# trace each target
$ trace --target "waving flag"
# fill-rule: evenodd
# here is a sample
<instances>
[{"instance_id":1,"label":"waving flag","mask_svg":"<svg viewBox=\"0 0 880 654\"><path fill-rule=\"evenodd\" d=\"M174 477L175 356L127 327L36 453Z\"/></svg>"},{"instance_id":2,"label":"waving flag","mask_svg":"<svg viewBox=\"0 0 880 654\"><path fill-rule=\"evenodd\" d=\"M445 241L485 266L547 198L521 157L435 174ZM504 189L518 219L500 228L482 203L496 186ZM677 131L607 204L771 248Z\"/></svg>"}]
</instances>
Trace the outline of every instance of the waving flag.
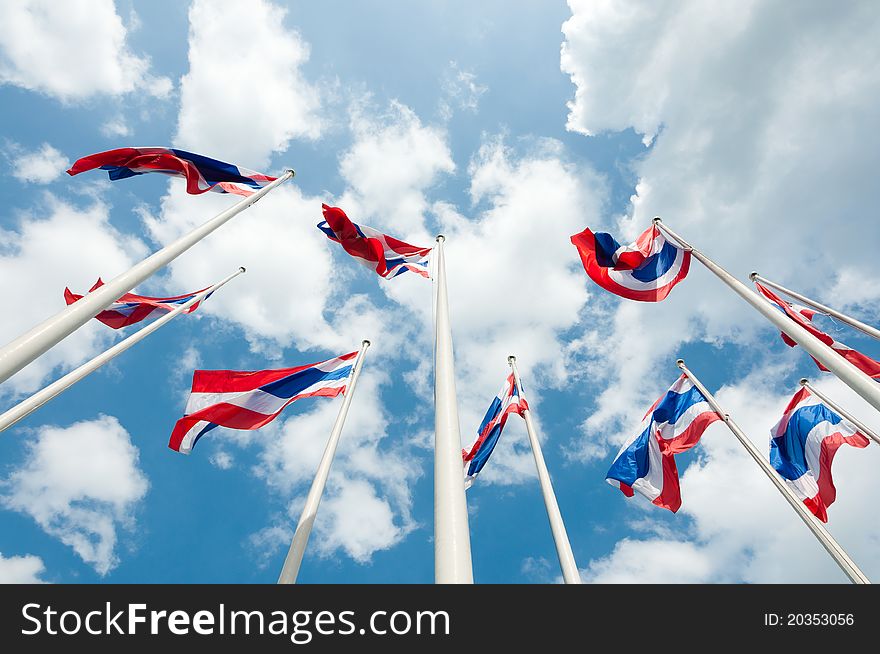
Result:
<instances>
[{"instance_id":1,"label":"waving flag","mask_svg":"<svg viewBox=\"0 0 880 654\"><path fill-rule=\"evenodd\" d=\"M331 240L341 244L344 249L360 263L371 269L384 278L392 278L407 271L411 271L429 279L428 265L431 248L422 248L408 244L369 227L353 223L341 209L324 204L322 207L325 220L317 225Z\"/></svg>"},{"instance_id":2,"label":"waving flag","mask_svg":"<svg viewBox=\"0 0 880 654\"><path fill-rule=\"evenodd\" d=\"M151 172L186 178L186 191L191 194L199 194L210 191L248 196L276 179L241 167L182 150L159 147L118 148L78 159L67 172L71 176L98 168L109 171L109 177L113 181Z\"/></svg>"},{"instance_id":3,"label":"waving flag","mask_svg":"<svg viewBox=\"0 0 880 654\"><path fill-rule=\"evenodd\" d=\"M782 299L761 283L754 282L758 291L792 320L808 331L812 335L830 347L836 352L866 374L876 379L880 377L880 362L873 359L837 341L831 336L815 327L812 321L816 312L808 308L790 303ZM791 348L798 344L784 333L780 333L783 340ZM811 356L820 370L827 372L827 368Z\"/></svg>"},{"instance_id":4,"label":"waving flag","mask_svg":"<svg viewBox=\"0 0 880 654\"><path fill-rule=\"evenodd\" d=\"M681 504L679 481L674 455L688 450L697 443L709 425L721 418L712 408L703 395L686 376L682 375L662 397L653 405L644 418L640 432L624 443L607 474L606 481L619 489L629 498L637 491L648 498L654 504L676 513Z\"/></svg>"},{"instance_id":5,"label":"waving flag","mask_svg":"<svg viewBox=\"0 0 880 654\"><path fill-rule=\"evenodd\" d=\"M127 293L120 298L106 309L94 317L112 329L119 329L168 312L187 302L205 289L183 295L163 298L143 296ZM64 293L65 302L69 305L81 299L83 295L72 293L69 288L65 288ZM104 285L103 281L99 278L89 291L89 293ZM198 301L183 312L192 313L202 303Z\"/></svg>"},{"instance_id":6,"label":"waving flag","mask_svg":"<svg viewBox=\"0 0 880 654\"><path fill-rule=\"evenodd\" d=\"M191 393L183 416L175 425L169 443L169 448L188 455L201 436L219 426L243 430L257 429L274 420L287 405L299 399L309 397L335 397L345 391L357 352L352 352L332 359L300 367L260 371L198 370L194 372Z\"/></svg>"},{"instance_id":7,"label":"waving flag","mask_svg":"<svg viewBox=\"0 0 880 654\"><path fill-rule=\"evenodd\" d=\"M657 302L666 298L674 286L685 278L689 269L691 253L668 242L658 226L652 225L632 245L622 246L608 233L593 233L589 228L571 237L571 241L577 249L588 276L601 287L615 294L628 299L649 302Z\"/></svg>"},{"instance_id":8,"label":"waving flag","mask_svg":"<svg viewBox=\"0 0 880 654\"><path fill-rule=\"evenodd\" d=\"M779 422L771 429L770 452L770 462L788 485L818 519L828 522L827 509L835 500L836 494L831 471L832 462L838 448L844 444L859 448L867 447L869 441L856 427L826 406L806 388L802 388L792 398Z\"/></svg>"},{"instance_id":9,"label":"waving flag","mask_svg":"<svg viewBox=\"0 0 880 654\"><path fill-rule=\"evenodd\" d=\"M520 396L519 390L516 386L514 375L511 373L492 402L477 432L477 438L469 450L462 450L463 461L465 466L465 487L469 488L490 457L506 423L507 418L512 412L521 415L528 407L526 400Z\"/></svg>"}]
</instances>

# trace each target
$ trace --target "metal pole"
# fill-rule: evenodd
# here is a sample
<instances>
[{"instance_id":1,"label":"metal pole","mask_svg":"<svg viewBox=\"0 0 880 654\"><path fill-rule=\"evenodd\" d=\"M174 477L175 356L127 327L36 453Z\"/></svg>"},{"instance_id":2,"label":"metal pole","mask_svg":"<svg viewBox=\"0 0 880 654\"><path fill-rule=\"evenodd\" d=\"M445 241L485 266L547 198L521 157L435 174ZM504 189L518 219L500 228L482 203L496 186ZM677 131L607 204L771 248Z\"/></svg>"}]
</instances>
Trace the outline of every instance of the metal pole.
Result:
<instances>
[{"instance_id":1,"label":"metal pole","mask_svg":"<svg viewBox=\"0 0 880 654\"><path fill-rule=\"evenodd\" d=\"M663 224L660 218L655 217L654 222L658 227L675 240L720 279L779 329L786 334L854 391L880 411L880 384L860 370L827 345L814 337L802 327L783 314L768 301L751 290Z\"/></svg>"},{"instance_id":2,"label":"metal pole","mask_svg":"<svg viewBox=\"0 0 880 654\"><path fill-rule=\"evenodd\" d=\"M103 352L84 364L50 384L0 415L0 432L4 431L114 358L139 342L185 311L194 304L199 302L237 276L245 272L245 267L240 267L237 271L177 307Z\"/></svg>"},{"instance_id":3,"label":"metal pole","mask_svg":"<svg viewBox=\"0 0 880 654\"><path fill-rule=\"evenodd\" d=\"M273 189L294 176L294 170L287 170L282 176L165 247L156 252L102 286L31 329L0 349L0 384L69 335L125 294L190 248L206 236L252 205Z\"/></svg>"},{"instance_id":4,"label":"metal pole","mask_svg":"<svg viewBox=\"0 0 880 654\"><path fill-rule=\"evenodd\" d=\"M540 483L542 493L565 584L581 584L581 579L567 533L541 449L531 417L531 411L526 409L523 413ZM516 357L512 355L508 358L520 396L524 397L521 381L516 363Z\"/></svg>"},{"instance_id":5,"label":"metal pole","mask_svg":"<svg viewBox=\"0 0 880 654\"><path fill-rule=\"evenodd\" d=\"M460 429L455 382L452 333L449 319L444 250L445 236L438 235L434 253L436 257L435 358L435 400L434 523L435 583L473 583L469 527L465 494Z\"/></svg>"},{"instance_id":6,"label":"metal pole","mask_svg":"<svg viewBox=\"0 0 880 654\"><path fill-rule=\"evenodd\" d=\"M835 402L829 398L822 392L819 391L809 383L808 379L802 378L799 383L823 402L829 408L839 414L845 419L850 422L864 435L878 444L880 444L880 437L872 430Z\"/></svg>"},{"instance_id":7,"label":"metal pole","mask_svg":"<svg viewBox=\"0 0 880 654\"><path fill-rule=\"evenodd\" d=\"M354 365L345 390L341 406L308 494L287 555L278 580L277 584L295 584L296 580L329 474L360 371L366 351L370 344L370 340L364 340Z\"/></svg>"},{"instance_id":8,"label":"metal pole","mask_svg":"<svg viewBox=\"0 0 880 654\"><path fill-rule=\"evenodd\" d=\"M849 316L815 301L785 287L764 278L756 272L752 272L749 276L751 280L756 281L764 285L780 291L801 303L839 320L860 331L876 339L880 340L880 330Z\"/></svg>"},{"instance_id":9,"label":"metal pole","mask_svg":"<svg viewBox=\"0 0 880 654\"><path fill-rule=\"evenodd\" d=\"M707 401L716 413L722 418L726 425L788 502L830 555L854 584L870 584L871 582L830 534L779 476L767 460L747 436L720 406L714 397L686 366L683 359L677 359L677 365L705 397Z\"/></svg>"}]
</instances>

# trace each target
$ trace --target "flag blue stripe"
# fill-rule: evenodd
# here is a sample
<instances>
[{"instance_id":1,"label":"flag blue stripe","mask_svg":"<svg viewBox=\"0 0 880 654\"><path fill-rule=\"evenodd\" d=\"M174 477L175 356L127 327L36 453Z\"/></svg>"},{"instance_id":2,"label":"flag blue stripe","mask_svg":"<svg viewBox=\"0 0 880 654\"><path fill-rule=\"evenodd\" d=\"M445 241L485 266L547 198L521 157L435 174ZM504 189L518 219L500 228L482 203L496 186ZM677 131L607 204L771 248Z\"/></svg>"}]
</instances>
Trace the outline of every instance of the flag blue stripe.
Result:
<instances>
[{"instance_id":1,"label":"flag blue stripe","mask_svg":"<svg viewBox=\"0 0 880 654\"><path fill-rule=\"evenodd\" d=\"M809 469L806 459L806 440L811 430L819 424L826 421L835 425L841 422L842 418L823 404L816 404L798 408L791 416L784 433L777 438L771 439L770 460L772 465L783 478L793 481L808 473Z\"/></svg>"},{"instance_id":2,"label":"flag blue stripe","mask_svg":"<svg viewBox=\"0 0 880 654\"><path fill-rule=\"evenodd\" d=\"M696 387L692 387L687 392L679 394L671 390L668 390L662 401L658 404L653 413L655 422L660 423L667 422L673 424L679 420L689 408L706 400L702 393Z\"/></svg>"},{"instance_id":3,"label":"flag blue stripe","mask_svg":"<svg viewBox=\"0 0 880 654\"><path fill-rule=\"evenodd\" d=\"M642 265L630 271L633 278L644 283L651 282L661 277L669 271L674 263L679 249L667 241L664 245L660 252L647 258Z\"/></svg>"},{"instance_id":4,"label":"flag blue stripe","mask_svg":"<svg viewBox=\"0 0 880 654\"><path fill-rule=\"evenodd\" d=\"M352 369L352 365L348 365L328 372L315 368L309 368L298 372L261 387L262 391L284 399L288 399L302 393L310 387L321 382L347 378Z\"/></svg>"},{"instance_id":5,"label":"flag blue stripe","mask_svg":"<svg viewBox=\"0 0 880 654\"><path fill-rule=\"evenodd\" d=\"M653 420L638 437L615 459L606 475L607 478L614 479L631 486L639 479L646 476L649 471L649 440L652 436Z\"/></svg>"}]
</instances>

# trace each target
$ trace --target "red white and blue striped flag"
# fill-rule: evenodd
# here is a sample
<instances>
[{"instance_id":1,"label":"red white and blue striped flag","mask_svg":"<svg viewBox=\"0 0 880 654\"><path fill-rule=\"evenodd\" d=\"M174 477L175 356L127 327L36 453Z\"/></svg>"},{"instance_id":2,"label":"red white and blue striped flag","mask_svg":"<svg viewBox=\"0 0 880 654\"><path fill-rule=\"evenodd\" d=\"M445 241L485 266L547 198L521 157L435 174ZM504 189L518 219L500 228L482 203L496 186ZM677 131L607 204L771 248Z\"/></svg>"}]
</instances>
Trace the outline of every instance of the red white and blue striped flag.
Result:
<instances>
[{"instance_id":1,"label":"red white and blue striped flag","mask_svg":"<svg viewBox=\"0 0 880 654\"><path fill-rule=\"evenodd\" d=\"M353 223L341 209L324 204L322 207L325 220L317 225L331 240L341 244L345 251L363 265L373 270L383 278L393 278L409 270L426 278L430 278L428 268L431 249L414 246L382 233L372 228Z\"/></svg>"},{"instance_id":2,"label":"red white and blue striped flag","mask_svg":"<svg viewBox=\"0 0 880 654\"><path fill-rule=\"evenodd\" d=\"M828 522L827 509L836 499L836 490L832 479L831 466L837 450L845 444L858 448L865 448L869 443L868 439L853 425L826 406L806 388L802 388L792 398L779 422L770 431L770 462L786 483L821 522Z\"/></svg>"},{"instance_id":3,"label":"red white and blue striped flag","mask_svg":"<svg viewBox=\"0 0 880 654\"><path fill-rule=\"evenodd\" d=\"M258 429L275 419L286 406L299 399L307 397L335 397L345 391L357 352L352 352L335 358L309 365L282 369L254 371L198 370L194 372L191 392L184 415L175 425L169 443L169 448L188 455L199 439L206 433L219 426L243 430Z\"/></svg>"},{"instance_id":4,"label":"red white and blue striped flag","mask_svg":"<svg viewBox=\"0 0 880 654\"><path fill-rule=\"evenodd\" d=\"M577 249L587 274L596 284L615 294L628 299L647 302L657 302L666 298L674 286L685 278L689 270L691 253L669 242L657 226L652 224L633 244L622 246L608 233L593 233L589 228L578 234L571 236L571 241Z\"/></svg>"},{"instance_id":5,"label":"red white and blue striped flag","mask_svg":"<svg viewBox=\"0 0 880 654\"><path fill-rule=\"evenodd\" d=\"M526 400L521 396L516 384L514 375L511 373L490 405L477 431L477 438L469 450L462 450L462 455L465 468L465 488L469 488L490 457L500 437L509 415L513 413L522 416L524 411L529 408Z\"/></svg>"},{"instance_id":6,"label":"red white and blue striped flag","mask_svg":"<svg viewBox=\"0 0 880 654\"><path fill-rule=\"evenodd\" d=\"M758 292L762 295L793 321L802 327L815 337L833 349L834 351L870 377L880 380L880 362L875 360L843 343L836 341L833 337L817 328L812 321L817 312L807 308L786 301L758 282L754 282ZM790 347L794 347L798 344L786 334L781 333L782 340ZM811 357L821 371L828 372L827 368L815 358Z\"/></svg>"},{"instance_id":7,"label":"red white and blue striped flag","mask_svg":"<svg viewBox=\"0 0 880 654\"><path fill-rule=\"evenodd\" d=\"M94 317L112 329L119 329L160 315L172 311L206 289L201 290L182 295L169 297L150 297L127 293L120 298L106 309ZM65 288L64 293L65 302L69 305L81 299L83 295L73 293L69 288ZM202 301L198 301L184 311L184 313L191 313L197 309ZM88 292L94 291L104 285L100 277Z\"/></svg>"},{"instance_id":8,"label":"red white and blue striped flag","mask_svg":"<svg viewBox=\"0 0 880 654\"><path fill-rule=\"evenodd\" d=\"M187 193L198 194L210 191L248 196L276 179L238 166L182 150L162 147L127 147L94 154L78 159L67 172L71 176L87 171L100 168L109 172L109 178L113 181L151 172L155 172L185 178Z\"/></svg>"},{"instance_id":9,"label":"red white and blue striped flag","mask_svg":"<svg viewBox=\"0 0 880 654\"><path fill-rule=\"evenodd\" d=\"M606 476L606 482L620 489L627 497L632 497L636 490L654 504L674 512L682 505L678 473L674 455L689 450L697 443L709 425L721 419L700 391L685 375L681 375L665 394L655 402L644 418L639 432L624 443Z\"/></svg>"}]
</instances>

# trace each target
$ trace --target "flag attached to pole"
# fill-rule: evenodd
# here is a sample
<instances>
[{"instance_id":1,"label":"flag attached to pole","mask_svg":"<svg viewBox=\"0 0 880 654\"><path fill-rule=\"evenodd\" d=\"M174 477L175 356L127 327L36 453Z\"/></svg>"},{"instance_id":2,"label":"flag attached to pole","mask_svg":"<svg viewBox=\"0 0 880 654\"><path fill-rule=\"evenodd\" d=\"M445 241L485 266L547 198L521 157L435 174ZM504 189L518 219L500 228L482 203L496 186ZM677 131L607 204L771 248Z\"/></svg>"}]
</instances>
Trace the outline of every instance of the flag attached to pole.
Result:
<instances>
[{"instance_id":1,"label":"flag attached to pole","mask_svg":"<svg viewBox=\"0 0 880 654\"><path fill-rule=\"evenodd\" d=\"M332 359L300 367L255 371L198 370L194 372L191 392L184 415L175 425L169 443L170 449L189 454L201 436L219 426L243 430L257 429L274 420L286 406L299 399L309 397L335 397L345 391L357 352L352 352Z\"/></svg>"},{"instance_id":2,"label":"flag attached to pole","mask_svg":"<svg viewBox=\"0 0 880 654\"><path fill-rule=\"evenodd\" d=\"M404 242L369 227L353 223L341 209L324 204L322 207L325 220L318 224L318 228L330 239L342 245L346 252L363 265L373 270L383 278L393 278L409 270L426 278L430 278L428 267L431 248L421 248Z\"/></svg>"},{"instance_id":3,"label":"flag attached to pole","mask_svg":"<svg viewBox=\"0 0 880 654\"><path fill-rule=\"evenodd\" d=\"M788 317L806 330L812 335L830 347L837 353L863 372L874 379L880 378L880 362L873 359L837 341L830 335L818 329L812 321L817 312L808 308L790 303L781 298L759 282L754 282L758 292L766 298ZM782 340L791 348L798 344L784 333L780 333ZM827 368L813 357L814 362L821 371L828 372Z\"/></svg>"},{"instance_id":4,"label":"flag attached to pole","mask_svg":"<svg viewBox=\"0 0 880 654\"><path fill-rule=\"evenodd\" d=\"M95 316L97 320L114 329L119 329L168 312L185 303L206 289L202 289L195 292L183 295L162 298L142 296L130 293L124 295L106 309ZM65 288L64 293L65 302L69 305L81 299L83 295L72 293L69 288ZM104 285L103 281L99 278L88 292L92 292ZM201 300L186 309L183 313L192 313L201 304Z\"/></svg>"},{"instance_id":5,"label":"flag attached to pole","mask_svg":"<svg viewBox=\"0 0 880 654\"><path fill-rule=\"evenodd\" d=\"M521 396L516 384L514 375L510 374L489 407L477 432L477 437L469 450L462 450L462 455L465 468L465 488L469 488L490 457L507 421L507 417L512 413L520 415L529 408L526 400Z\"/></svg>"},{"instance_id":6,"label":"flag attached to pole","mask_svg":"<svg viewBox=\"0 0 880 654\"><path fill-rule=\"evenodd\" d=\"M689 269L691 253L675 245L666 239L659 227L652 225L632 244L623 247L608 233L595 233L588 228L582 232L571 237L571 241L577 249L588 276L598 285L612 293L628 299L647 302L657 302L666 298L674 286L685 278Z\"/></svg>"},{"instance_id":7,"label":"flag attached to pole","mask_svg":"<svg viewBox=\"0 0 880 654\"><path fill-rule=\"evenodd\" d=\"M210 191L248 196L276 179L244 168L196 154L177 149L158 147L127 147L94 154L78 159L67 172L71 176L87 171L97 169L108 170L110 180L117 180L151 172L155 172L185 178L187 193L198 194Z\"/></svg>"},{"instance_id":8,"label":"flag attached to pole","mask_svg":"<svg viewBox=\"0 0 880 654\"><path fill-rule=\"evenodd\" d=\"M836 499L836 491L833 482L831 467L837 449L844 444L863 449L869 444L868 439L853 425L826 406L806 388L802 388L793 396L779 422L770 431L770 462L786 483L821 522L828 522L827 509Z\"/></svg>"},{"instance_id":9,"label":"flag attached to pole","mask_svg":"<svg viewBox=\"0 0 880 654\"><path fill-rule=\"evenodd\" d=\"M682 375L645 415L640 432L626 441L620 450L606 476L606 481L613 486L617 487L629 498L637 491L654 503L675 513L681 505L679 479L674 455L689 450L698 442L708 426L721 418L712 408L704 396L686 376Z\"/></svg>"}]
</instances>

